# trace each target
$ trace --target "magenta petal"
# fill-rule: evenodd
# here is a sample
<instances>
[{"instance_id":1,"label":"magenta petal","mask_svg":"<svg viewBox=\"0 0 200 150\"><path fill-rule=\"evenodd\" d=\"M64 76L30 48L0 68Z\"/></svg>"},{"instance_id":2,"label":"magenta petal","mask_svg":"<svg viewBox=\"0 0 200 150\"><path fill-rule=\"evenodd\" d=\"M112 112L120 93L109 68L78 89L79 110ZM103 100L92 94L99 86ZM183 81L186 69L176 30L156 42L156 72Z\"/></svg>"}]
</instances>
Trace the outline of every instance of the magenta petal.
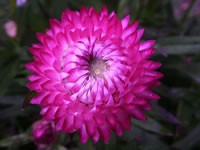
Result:
<instances>
[{"instance_id":1,"label":"magenta petal","mask_svg":"<svg viewBox=\"0 0 200 150\"><path fill-rule=\"evenodd\" d=\"M129 130L131 129L131 124L128 114L125 112L119 111L121 112L116 113L116 117L120 124L124 129Z\"/></svg>"},{"instance_id":2,"label":"magenta petal","mask_svg":"<svg viewBox=\"0 0 200 150\"><path fill-rule=\"evenodd\" d=\"M144 29L139 29L137 32L137 37L135 42L138 42L141 38L144 32Z\"/></svg>"},{"instance_id":3,"label":"magenta petal","mask_svg":"<svg viewBox=\"0 0 200 150\"><path fill-rule=\"evenodd\" d=\"M45 73L48 78L55 81L59 81L60 79L59 75L56 71L52 70L46 70Z\"/></svg>"},{"instance_id":4,"label":"magenta petal","mask_svg":"<svg viewBox=\"0 0 200 150\"><path fill-rule=\"evenodd\" d=\"M34 62L30 62L26 64L25 63L24 67L29 70L33 72L37 72L37 71L34 66Z\"/></svg>"},{"instance_id":5,"label":"magenta petal","mask_svg":"<svg viewBox=\"0 0 200 150\"><path fill-rule=\"evenodd\" d=\"M62 129L64 124L65 118L63 117L64 118L60 118L56 120L56 131L58 131Z\"/></svg>"},{"instance_id":6,"label":"magenta petal","mask_svg":"<svg viewBox=\"0 0 200 150\"><path fill-rule=\"evenodd\" d=\"M159 96L155 93L150 90L146 90L148 89L144 90L143 92L136 94L140 97L142 97L148 99L156 99L154 100L160 99L160 96Z\"/></svg>"},{"instance_id":7,"label":"magenta petal","mask_svg":"<svg viewBox=\"0 0 200 150\"><path fill-rule=\"evenodd\" d=\"M128 113L130 113L130 117L131 116L136 119L141 120L145 120L143 121L147 120L147 119L143 111L139 108L136 108Z\"/></svg>"},{"instance_id":8,"label":"magenta petal","mask_svg":"<svg viewBox=\"0 0 200 150\"><path fill-rule=\"evenodd\" d=\"M96 131L94 136L92 138L95 144L96 142L97 144L97 142L99 139L100 135L98 131Z\"/></svg>"},{"instance_id":9,"label":"magenta petal","mask_svg":"<svg viewBox=\"0 0 200 150\"><path fill-rule=\"evenodd\" d=\"M74 119L74 128L77 129L81 128L83 125L83 120L81 116L75 116Z\"/></svg>"},{"instance_id":10,"label":"magenta petal","mask_svg":"<svg viewBox=\"0 0 200 150\"><path fill-rule=\"evenodd\" d=\"M104 5L101 10L100 13L101 16L107 16L108 14L107 8L106 5Z\"/></svg>"},{"instance_id":11,"label":"magenta petal","mask_svg":"<svg viewBox=\"0 0 200 150\"><path fill-rule=\"evenodd\" d=\"M151 40L144 42L140 43L140 46L139 51L141 51L152 47L155 42L155 40Z\"/></svg>"},{"instance_id":12,"label":"magenta petal","mask_svg":"<svg viewBox=\"0 0 200 150\"><path fill-rule=\"evenodd\" d=\"M50 19L50 25L52 30L54 34L55 35L61 31L61 27L59 21L55 19Z\"/></svg>"},{"instance_id":13,"label":"magenta petal","mask_svg":"<svg viewBox=\"0 0 200 150\"><path fill-rule=\"evenodd\" d=\"M114 115L110 113L106 115L108 123L110 123L111 126L115 126L117 122L117 121Z\"/></svg>"},{"instance_id":14,"label":"magenta petal","mask_svg":"<svg viewBox=\"0 0 200 150\"><path fill-rule=\"evenodd\" d=\"M36 35L38 39L41 43L44 43L44 34L42 33L37 32Z\"/></svg>"},{"instance_id":15,"label":"magenta petal","mask_svg":"<svg viewBox=\"0 0 200 150\"><path fill-rule=\"evenodd\" d=\"M94 120L88 120L87 122L86 120L85 126L86 124L87 131L89 136L94 136L97 129L96 130L96 125Z\"/></svg>"},{"instance_id":16,"label":"magenta petal","mask_svg":"<svg viewBox=\"0 0 200 150\"><path fill-rule=\"evenodd\" d=\"M64 115L68 112L67 111L66 107L62 106L64 107L59 107L55 115L56 115L57 118L61 118L66 116Z\"/></svg>"},{"instance_id":17,"label":"magenta petal","mask_svg":"<svg viewBox=\"0 0 200 150\"><path fill-rule=\"evenodd\" d=\"M151 104L148 103L142 106L142 108L143 110L148 111L152 110L152 108Z\"/></svg>"},{"instance_id":18,"label":"magenta petal","mask_svg":"<svg viewBox=\"0 0 200 150\"><path fill-rule=\"evenodd\" d=\"M109 139L111 130L110 126L105 122L104 125L98 127L99 131L100 134L104 142L107 143Z\"/></svg>"},{"instance_id":19,"label":"magenta petal","mask_svg":"<svg viewBox=\"0 0 200 150\"><path fill-rule=\"evenodd\" d=\"M61 52L67 49L68 47L69 40L68 42L67 39L64 33L61 32L57 34L56 37L57 41L59 45L62 49ZM57 50L58 53L61 53L59 52L61 51Z\"/></svg>"},{"instance_id":20,"label":"magenta petal","mask_svg":"<svg viewBox=\"0 0 200 150\"><path fill-rule=\"evenodd\" d=\"M59 106L64 104L65 103L64 100L64 93L60 93L56 95L54 101L54 105Z\"/></svg>"},{"instance_id":21,"label":"magenta petal","mask_svg":"<svg viewBox=\"0 0 200 150\"><path fill-rule=\"evenodd\" d=\"M95 120L97 124L102 125L103 125L105 120L105 116L101 114L97 113L95 115Z\"/></svg>"},{"instance_id":22,"label":"magenta petal","mask_svg":"<svg viewBox=\"0 0 200 150\"><path fill-rule=\"evenodd\" d=\"M40 79L33 81L27 84L26 87L27 87L32 90L39 91L41 91L41 89L40 85L42 81L43 80ZM45 82L45 81L44 80L44 82Z\"/></svg>"},{"instance_id":23,"label":"magenta petal","mask_svg":"<svg viewBox=\"0 0 200 150\"><path fill-rule=\"evenodd\" d=\"M82 144L86 143L88 139L88 136L85 125L83 124L82 128L80 129L79 130L79 136Z\"/></svg>"},{"instance_id":24,"label":"magenta petal","mask_svg":"<svg viewBox=\"0 0 200 150\"><path fill-rule=\"evenodd\" d=\"M134 22L134 23L130 25L126 28L124 30L122 37L124 39L129 35L135 32L137 27L138 27L139 22L137 21Z\"/></svg>"},{"instance_id":25,"label":"magenta petal","mask_svg":"<svg viewBox=\"0 0 200 150\"><path fill-rule=\"evenodd\" d=\"M43 99L47 94L46 92L41 92L39 93L32 98L30 102L32 104L40 104Z\"/></svg>"},{"instance_id":26,"label":"magenta petal","mask_svg":"<svg viewBox=\"0 0 200 150\"><path fill-rule=\"evenodd\" d=\"M45 52L41 52L40 55L43 61L47 64L48 64L52 65L54 61L54 60L53 56L49 53Z\"/></svg>"},{"instance_id":27,"label":"magenta petal","mask_svg":"<svg viewBox=\"0 0 200 150\"><path fill-rule=\"evenodd\" d=\"M121 20L121 23L124 30L128 25L130 20L130 15L129 15L125 17Z\"/></svg>"},{"instance_id":28,"label":"magenta petal","mask_svg":"<svg viewBox=\"0 0 200 150\"><path fill-rule=\"evenodd\" d=\"M55 39L50 38L52 37L46 36L45 36L44 40L44 44L48 49L49 50L51 51L55 46L56 48L56 44L54 40Z\"/></svg>"},{"instance_id":29,"label":"magenta petal","mask_svg":"<svg viewBox=\"0 0 200 150\"><path fill-rule=\"evenodd\" d=\"M32 74L28 76L28 80L30 81L34 81L40 79L40 76L36 74Z\"/></svg>"},{"instance_id":30,"label":"magenta petal","mask_svg":"<svg viewBox=\"0 0 200 150\"><path fill-rule=\"evenodd\" d=\"M155 69L159 68L162 64L158 62L152 62L152 65L150 67L151 69Z\"/></svg>"},{"instance_id":31,"label":"magenta petal","mask_svg":"<svg viewBox=\"0 0 200 150\"><path fill-rule=\"evenodd\" d=\"M54 116L58 108L59 107L50 107L45 114L43 114L46 120L50 121L56 118L54 117L56 116Z\"/></svg>"},{"instance_id":32,"label":"magenta petal","mask_svg":"<svg viewBox=\"0 0 200 150\"><path fill-rule=\"evenodd\" d=\"M122 136L123 134L123 129L118 122L114 127L113 125L113 130L118 136Z\"/></svg>"},{"instance_id":33,"label":"magenta petal","mask_svg":"<svg viewBox=\"0 0 200 150\"><path fill-rule=\"evenodd\" d=\"M69 132L70 134L73 130L74 118L74 116L68 115L66 115L64 123L63 130L65 132Z\"/></svg>"},{"instance_id":34,"label":"magenta petal","mask_svg":"<svg viewBox=\"0 0 200 150\"><path fill-rule=\"evenodd\" d=\"M55 93L48 93L44 98L43 96L43 100L41 102L42 105L45 105L52 104L56 95L58 94L54 92Z\"/></svg>"},{"instance_id":35,"label":"magenta petal","mask_svg":"<svg viewBox=\"0 0 200 150\"><path fill-rule=\"evenodd\" d=\"M41 86L44 90L49 91L53 91L54 89L53 85L54 87L54 82L53 82L50 80L47 81L41 84Z\"/></svg>"}]
</instances>

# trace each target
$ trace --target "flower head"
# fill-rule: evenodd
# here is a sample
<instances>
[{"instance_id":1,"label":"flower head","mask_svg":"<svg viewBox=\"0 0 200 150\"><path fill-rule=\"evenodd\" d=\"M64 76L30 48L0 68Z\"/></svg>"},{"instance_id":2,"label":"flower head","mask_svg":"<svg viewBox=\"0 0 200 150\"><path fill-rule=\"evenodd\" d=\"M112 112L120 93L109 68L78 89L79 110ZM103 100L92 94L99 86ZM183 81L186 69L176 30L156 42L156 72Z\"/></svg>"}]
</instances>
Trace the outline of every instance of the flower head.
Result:
<instances>
[{"instance_id":1,"label":"flower head","mask_svg":"<svg viewBox=\"0 0 200 150\"><path fill-rule=\"evenodd\" d=\"M27 0L16 0L16 6L18 7L22 6L26 4Z\"/></svg>"},{"instance_id":2,"label":"flower head","mask_svg":"<svg viewBox=\"0 0 200 150\"><path fill-rule=\"evenodd\" d=\"M41 120L38 121L37 121L32 125L32 129L31 138L36 145L40 148L42 148L50 146L55 142L56 138L56 134L57 134L55 130L55 127L53 122L49 122Z\"/></svg>"},{"instance_id":3,"label":"flower head","mask_svg":"<svg viewBox=\"0 0 200 150\"><path fill-rule=\"evenodd\" d=\"M17 34L17 24L14 22L16 21L11 20L7 21L4 25L4 28L7 35L11 38L15 38Z\"/></svg>"},{"instance_id":4,"label":"flower head","mask_svg":"<svg viewBox=\"0 0 200 150\"><path fill-rule=\"evenodd\" d=\"M158 86L160 82L156 80L161 78L162 74L153 70L161 67L160 63L148 60L154 51L153 45L155 41L139 42L144 30L142 29L137 30L138 22L136 21L129 25L129 16L119 20L114 12L108 14L105 5L99 13L92 7L88 9L83 6L80 11L71 11L67 9L62 15L61 22L55 19L50 20L50 29L47 29L45 34L39 33L37 34L40 44L33 44L30 50L34 57L34 61L26 64L26 68L34 73L27 78L31 81L27 86L29 88L38 92L38 93L31 101L32 104L40 104L42 107L41 113L46 120L55 120L56 130L61 130L67 133L72 133L78 131L82 143L86 143L90 136L94 142L98 141L101 136L105 143L109 140L111 129L120 137L123 133L123 129L129 130L131 127L130 119L134 118L142 120L146 120L143 110L150 110L152 106L148 103L150 99L159 99L159 96L152 92L150 88Z\"/></svg>"}]
</instances>

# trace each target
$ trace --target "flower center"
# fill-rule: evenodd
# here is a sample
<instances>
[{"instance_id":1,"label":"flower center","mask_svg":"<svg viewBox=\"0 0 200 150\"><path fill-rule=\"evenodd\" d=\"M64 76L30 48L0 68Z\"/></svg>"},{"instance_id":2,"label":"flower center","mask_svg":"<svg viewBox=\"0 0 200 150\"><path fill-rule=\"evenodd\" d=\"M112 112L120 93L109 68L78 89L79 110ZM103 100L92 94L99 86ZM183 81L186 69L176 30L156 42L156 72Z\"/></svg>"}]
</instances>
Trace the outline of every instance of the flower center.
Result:
<instances>
[{"instance_id":1,"label":"flower center","mask_svg":"<svg viewBox=\"0 0 200 150\"><path fill-rule=\"evenodd\" d=\"M90 61L89 65L90 75L94 77L96 79L97 77L102 78L104 78L104 73L109 67L107 63L106 64L107 60L103 60L98 58L91 58Z\"/></svg>"}]
</instances>

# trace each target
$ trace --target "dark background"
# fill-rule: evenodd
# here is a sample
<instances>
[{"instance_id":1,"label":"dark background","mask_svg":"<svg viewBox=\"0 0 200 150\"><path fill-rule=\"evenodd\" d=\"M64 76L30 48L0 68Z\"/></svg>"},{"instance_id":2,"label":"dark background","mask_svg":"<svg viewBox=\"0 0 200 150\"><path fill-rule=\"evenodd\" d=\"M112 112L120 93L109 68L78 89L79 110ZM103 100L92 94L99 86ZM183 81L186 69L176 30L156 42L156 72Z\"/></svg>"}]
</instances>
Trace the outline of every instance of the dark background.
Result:
<instances>
[{"instance_id":1,"label":"dark background","mask_svg":"<svg viewBox=\"0 0 200 150\"><path fill-rule=\"evenodd\" d=\"M200 0L29 0L21 6L17 6L15 0L0 0L0 150L33 150L37 148L30 139L31 125L37 120L41 119L38 106L25 104L25 110L22 112L22 104L29 91L25 86L28 82L26 78L30 72L24 69L24 64L33 59L28 50L32 43L37 42L35 32L44 32L45 28L49 27L48 19L53 18L60 19L61 13L67 8L74 10L79 10L82 4L87 7L92 6L99 11L104 4L107 5L109 12L115 11L120 19L130 13L132 20L140 20L140 27L146 28L142 39L147 40L152 39L157 41L155 45L156 49L156 53L150 58L163 63L163 66L158 70L165 75L161 80L163 84L154 90L161 96L161 100L152 102L153 107L152 111L145 113L148 117L148 122L143 122L132 119L132 129L129 131L125 131L123 137L118 137L112 133L109 143L105 144L100 140L97 144L93 144L90 139L85 145L81 145L76 133L71 140L71 136L66 134L60 134L58 140L51 150L104 150L102 149L111 150L200 150L200 51ZM17 36L11 39L5 32L4 24L9 20L14 20L17 25Z\"/></svg>"}]
</instances>

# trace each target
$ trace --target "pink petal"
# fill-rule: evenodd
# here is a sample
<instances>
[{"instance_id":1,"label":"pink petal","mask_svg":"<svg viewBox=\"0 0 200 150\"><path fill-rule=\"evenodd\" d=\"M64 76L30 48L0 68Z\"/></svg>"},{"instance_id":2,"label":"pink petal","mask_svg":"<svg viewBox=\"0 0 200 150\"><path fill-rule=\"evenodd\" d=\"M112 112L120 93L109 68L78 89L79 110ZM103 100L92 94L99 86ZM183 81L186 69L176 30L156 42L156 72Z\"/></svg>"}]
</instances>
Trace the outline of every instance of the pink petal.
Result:
<instances>
[{"instance_id":1,"label":"pink petal","mask_svg":"<svg viewBox=\"0 0 200 150\"><path fill-rule=\"evenodd\" d=\"M100 135L98 131L96 131L94 136L92 138L95 144L96 143L97 143L99 139Z\"/></svg>"},{"instance_id":2,"label":"pink petal","mask_svg":"<svg viewBox=\"0 0 200 150\"><path fill-rule=\"evenodd\" d=\"M148 89L144 90L143 92L137 94L137 96L142 97L148 99L156 99L154 100L160 99L160 96L159 96L155 93L150 90L146 90Z\"/></svg>"},{"instance_id":3,"label":"pink petal","mask_svg":"<svg viewBox=\"0 0 200 150\"><path fill-rule=\"evenodd\" d=\"M135 108L135 109L129 112L129 115L136 119L141 120L145 120L143 121L147 120L147 119L143 111L139 108Z\"/></svg>"},{"instance_id":4,"label":"pink petal","mask_svg":"<svg viewBox=\"0 0 200 150\"><path fill-rule=\"evenodd\" d=\"M81 129L79 129L79 136L82 144L85 144L87 141L89 136L88 135L86 129L86 125L85 127L84 123Z\"/></svg>"},{"instance_id":5,"label":"pink petal","mask_svg":"<svg viewBox=\"0 0 200 150\"><path fill-rule=\"evenodd\" d=\"M75 116L67 115L66 115L63 127L63 131L65 132L69 132L69 133L73 131L74 117Z\"/></svg>"},{"instance_id":6,"label":"pink petal","mask_svg":"<svg viewBox=\"0 0 200 150\"><path fill-rule=\"evenodd\" d=\"M129 15L125 17L121 20L121 23L124 30L128 25L130 20L130 15Z\"/></svg>"},{"instance_id":7,"label":"pink petal","mask_svg":"<svg viewBox=\"0 0 200 150\"><path fill-rule=\"evenodd\" d=\"M74 128L77 129L81 128L83 125L83 121L81 116L75 116L74 119Z\"/></svg>"},{"instance_id":8,"label":"pink petal","mask_svg":"<svg viewBox=\"0 0 200 150\"><path fill-rule=\"evenodd\" d=\"M32 104L40 104L43 99L47 94L46 92L41 92L39 93L32 98L30 102Z\"/></svg>"},{"instance_id":9,"label":"pink petal","mask_svg":"<svg viewBox=\"0 0 200 150\"><path fill-rule=\"evenodd\" d=\"M56 71L52 70L46 70L45 73L46 76L50 79L54 81L59 81L60 79L59 75Z\"/></svg>"},{"instance_id":10,"label":"pink petal","mask_svg":"<svg viewBox=\"0 0 200 150\"><path fill-rule=\"evenodd\" d=\"M50 25L52 30L54 34L55 35L60 32L62 31L61 28L59 21L55 19L50 19Z\"/></svg>"},{"instance_id":11,"label":"pink petal","mask_svg":"<svg viewBox=\"0 0 200 150\"><path fill-rule=\"evenodd\" d=\"M151 48L155 42L155 40L148 40L150 41L142 42L140 44L139 51L140 51Z\"/></svg>"},{"instance_id":12,"label":"pink petal","mask_svg":"<svg viewBox=\"0 0 200 150\"><path fill-rule=\"evenodd\" d=\"M116 112L116 117L120 124L124 129L129 130L131 129L131 123L127 113L126 113L122 111L121 111L117 113Z\"/></svg>"},{"instance_id":13,"label":"pink petal","mask_svg":"<svg viewBox=\"0 0 200 150\"><path fill-rule=\"evenodd\" d=\"M85 123L87 131L89 136L94 136L96 132L97 128L96 130L96 124L94 120L87 120Z\"/></svg>"},{"instance_id":14,"label":"pink petal","mask_svg":"<svg viewBox=\"0 0 200 150\"><path fill-rule=\"evenodd\" d=\"M100 134L102 138L105 143L109 143L108 142L110 135L111 130L109 125L105 122L104 125L98 127L99 131Z\"/></svg>"},{"instance_id":15,"label":"pink petal","mask_svg":"<svg viewBox=\"0 0 200 150\"><path fill-rule=\"evenodd\" d=\"M43 113L43 117L46 118L44 119L50 121L56 118L54 117L56 116L54 116L58 108L59 107L54 107L53 106L49 107L49 108L45 113L44 115Z\"/></svg>"},{"instance_id":16,"label":"pink petal","mask_svg":"<svg viewBox=\"0 0 200 150\"><path fill-rule=\"evenodd\" d=\"M117 121L113 114L112 113L108 113L106 116L108 122L111 126L115 126L117 122Z\"/></svg>"},{"instance_id":17,"label":"pink petal","mask_svg":"<svg viewBox=\"0 0 200 150\"><path fill-rule=\"evenodd\" d=\"M141 29L137 30L137 37L135 41L136 43L139 42L139 41L141 38L144 32L144 29Z\"/></svg>"},{"instance_id":18,"label":"pink petal","mask_svg":"<svg viewBox=\"0 0 200 150\"><path fill-rule=\"evenodd\" d=\"M43 61L47 64L52 65L54 61L54 60L53 56L49 53L45 52L41 52L40 55Z\"/></svg>"},{"instance_id":19,"label":"pink petal","mask_svg":"<svg viewBox=\"0 0 200 150\"><path fill-rule=\"evenodd\" d=\"M62 130L62 129L64 125L65 118L63 117L61 118L60 118L55 121L56 123L56 131Z\"/></svg>"},{"instance_id":20,"label":"pink petal","mask_svg":"<svg viewBox=\"0 0 200 150\"><path fill-rule=\"evenodd\" d=\"M113 125L113 130L118 136L122 136L123 134L123 129L118 122L114 127Z\"/></svg>"}]
</instances>

